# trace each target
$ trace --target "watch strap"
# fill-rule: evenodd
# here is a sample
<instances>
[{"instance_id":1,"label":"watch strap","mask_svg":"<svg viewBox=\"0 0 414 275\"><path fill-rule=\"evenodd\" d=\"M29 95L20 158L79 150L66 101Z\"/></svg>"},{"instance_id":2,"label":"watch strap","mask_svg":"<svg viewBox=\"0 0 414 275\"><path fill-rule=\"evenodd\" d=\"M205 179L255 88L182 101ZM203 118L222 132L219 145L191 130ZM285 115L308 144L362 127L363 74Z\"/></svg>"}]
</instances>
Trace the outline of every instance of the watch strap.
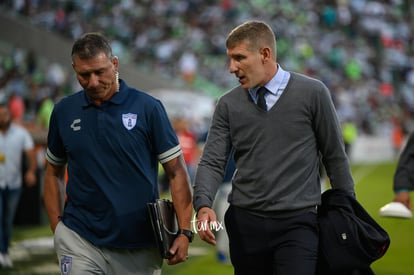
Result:
<instances>
[{"instance_id":1,"label":"watch strap","mask_svg":"<svg viewBox=\"0 0 414 275\"><path fill-rule=\"evenodd\" d=\"M189 240L190 244L192 242L194 237L194 233L190 230L183 229L179 229L177 232L177 235L182 234L186 236Z\"/></svg>"}]
</instances>

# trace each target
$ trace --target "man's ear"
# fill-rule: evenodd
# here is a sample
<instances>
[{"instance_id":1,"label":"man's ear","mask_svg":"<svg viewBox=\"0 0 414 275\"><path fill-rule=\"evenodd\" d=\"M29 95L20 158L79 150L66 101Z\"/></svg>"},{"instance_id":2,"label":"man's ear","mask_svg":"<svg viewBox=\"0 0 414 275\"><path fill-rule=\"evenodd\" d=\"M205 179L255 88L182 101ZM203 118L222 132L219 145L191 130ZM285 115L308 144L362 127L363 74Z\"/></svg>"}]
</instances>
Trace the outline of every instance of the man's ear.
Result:
<instances>
[{"instance_id":1,"label":"man's ear","mask_svg":"<svg viewBox=\"0 0 414 275\"><path fill-rule=\"evenodd\" d=\"M271 52L269 47L264 47L260 49L260 51L262 62L263 64L267 62L271 57Z\"/></svg>"},{"instance_id":2,"label":"man's ear","mask_svg":"<svg viewBox=\"0 0 414 275\"><path fill-rule=\"evenodd\" d=\"M118 71L119 61L119 60L117 56L113 56L112 58L112 62L115 67L116 71Z\"/></svg>"}]
</instances>

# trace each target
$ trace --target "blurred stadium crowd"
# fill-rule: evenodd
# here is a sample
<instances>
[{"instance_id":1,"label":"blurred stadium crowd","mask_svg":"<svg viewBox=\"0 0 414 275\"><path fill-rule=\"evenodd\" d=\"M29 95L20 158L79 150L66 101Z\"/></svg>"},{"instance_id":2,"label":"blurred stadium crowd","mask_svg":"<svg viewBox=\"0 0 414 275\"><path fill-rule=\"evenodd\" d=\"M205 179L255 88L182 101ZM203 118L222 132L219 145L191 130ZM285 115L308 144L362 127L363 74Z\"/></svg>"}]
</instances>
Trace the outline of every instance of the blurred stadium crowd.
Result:
<instances>
[{"instance_id":1,"label":"blurred stadium crowd","mask_svg":"<svg viewBox=\"0 0 414 275\"><path fill-rule=\"evenodd\" d=\"M262 0L246 1L224 0L98 0L0 0L0 8L27 17L35 25L72 39L88 31L100 31L111 37L115 54L122 60L133 61L146 70L181 79L185 85L199 90L196 79L201 78L214 83L224 91L236 84L233 76L227 72L225 50L225 36L232 27L247 19L258 19L268 21L276 32L279 62L285 69L298 71L320 79L330 88L341 121L353 121L361 133L373 135L388 131L394 126L399 126L405 133L413 131L414 91L414 4L409 0L317 0ZM44 102L48 101L48 106L58 97L74 90L74 80L64 74L57 63L40 72L28 42L28 49L17 50L13 56L0 56L0 90L7 95L16 94L22 98L31 117L37 116Z\"/></svg>"},{"instance_id":2,"label":"blurred stadium crowd","mask_svg":"<svg viewBox=\"0 0 414 275\"><path fill-rule=\"evenodd\" d=\"M276 32L278 60L284 69L300 72L320 79L329 87L341 121L344 126L351 122L358 129L358 133L375 136L386 135L392 139L397 154L402 144L403 136L414 130L414 2L410 0L256 0L247 1L227 0L0 0L0 8L10 14L25 17L34 25L72 40L89 31L101 31L111 38L114 52L122 62L134 63L143 70L181 80L184 88L196 91L204 91L207 82L213 83L223 92L237 84L236 79L228 72L225 43L226 35L233 27L246 20L257 19L267 21ZM60 64L44 62L43 58L33 52L28 41L27 48L15 48L11 55L0 52L0 101L9 98L15 122L29 123L45 130L54 104L61 97L80 89L72 72L66 72ZM182 146L189 174L193 177L204 136L194 136L194 127L176 117L172 121ZM39 152L39 165L44 161L43 147ZM163 175L161 170L162 190L168 188L162 179Z\"/></svg>"}]
</instances>

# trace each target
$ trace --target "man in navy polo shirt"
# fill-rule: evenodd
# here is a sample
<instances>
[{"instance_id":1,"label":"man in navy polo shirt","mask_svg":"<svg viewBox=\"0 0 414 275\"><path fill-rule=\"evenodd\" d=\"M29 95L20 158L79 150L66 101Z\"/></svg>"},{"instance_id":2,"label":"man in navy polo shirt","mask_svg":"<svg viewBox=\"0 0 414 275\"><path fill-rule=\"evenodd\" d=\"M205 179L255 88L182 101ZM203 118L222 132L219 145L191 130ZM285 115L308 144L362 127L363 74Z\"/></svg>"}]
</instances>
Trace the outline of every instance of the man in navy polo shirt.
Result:
<instances>
[{"instance_id":1,"label":"man in navy polo shirt","mask_svg":"<svg viewBox=\"0 0 414 275\"><path fill-rule=\"evenodd\" d=\"M181 230L170 251L174 256L166 263L175 264L186 260L191 236L190 226L192 211L190 185L180 146L161 102L145 93L130 87L122 80L118 79L118 58L113 55L108 39L97 33L87 33L75 42L72 49L72 64L78 80L83 90L63 99L55 105L51 118L48 136L47 163L44 186L44 199L52 230L54 234L55 247L59 260L62 274L161 274L162 259L156 249L151 225L148 219L146 204L153 201L159 197L157 182L158 162L162 164L168 176L172 197L178 218L178 223ZM59 183L67 170L68 177L63 211L59 187Z\"/></svg>"}]
</instances>

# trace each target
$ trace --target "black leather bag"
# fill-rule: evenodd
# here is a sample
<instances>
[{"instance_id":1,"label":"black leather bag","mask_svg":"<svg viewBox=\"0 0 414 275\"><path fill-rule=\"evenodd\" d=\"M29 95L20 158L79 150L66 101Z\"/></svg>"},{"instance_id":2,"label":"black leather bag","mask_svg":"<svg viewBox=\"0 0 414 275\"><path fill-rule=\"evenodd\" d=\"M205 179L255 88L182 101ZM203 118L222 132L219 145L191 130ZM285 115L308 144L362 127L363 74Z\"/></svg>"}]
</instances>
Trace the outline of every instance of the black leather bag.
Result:
<instances>
[{"instance_id":1,"label":"black leather bag","mask_svg":"<svg viewBox=\"0 0 414 275\"><path fill-rule=\"evenodd\" d=\"M321 274L325 275L332 274L374 274L370 267L371 263L382 257L386 252L390 244L390 239L388 234L369 214L355 198L342 190L336 189L331 189L326 191L322 195L322 204L318 209L319 231L320 229L319 252L317 274Z\"/></svg>"},{"instance_id":2,"label":"black leather bag","mask_svg":"<svg viewBox=\"0 0 414 275\"><path fill-rule=\"evenodd\" d=\"M165 259L170 259L173 255L169 251L177 235L178 229L178 225L177 218L173 204L170 200L164 199L159 199L152 203L148 203L147 206L150 219L153 229L157 245L161 255Z\"/></svg>"}]
</instances>

